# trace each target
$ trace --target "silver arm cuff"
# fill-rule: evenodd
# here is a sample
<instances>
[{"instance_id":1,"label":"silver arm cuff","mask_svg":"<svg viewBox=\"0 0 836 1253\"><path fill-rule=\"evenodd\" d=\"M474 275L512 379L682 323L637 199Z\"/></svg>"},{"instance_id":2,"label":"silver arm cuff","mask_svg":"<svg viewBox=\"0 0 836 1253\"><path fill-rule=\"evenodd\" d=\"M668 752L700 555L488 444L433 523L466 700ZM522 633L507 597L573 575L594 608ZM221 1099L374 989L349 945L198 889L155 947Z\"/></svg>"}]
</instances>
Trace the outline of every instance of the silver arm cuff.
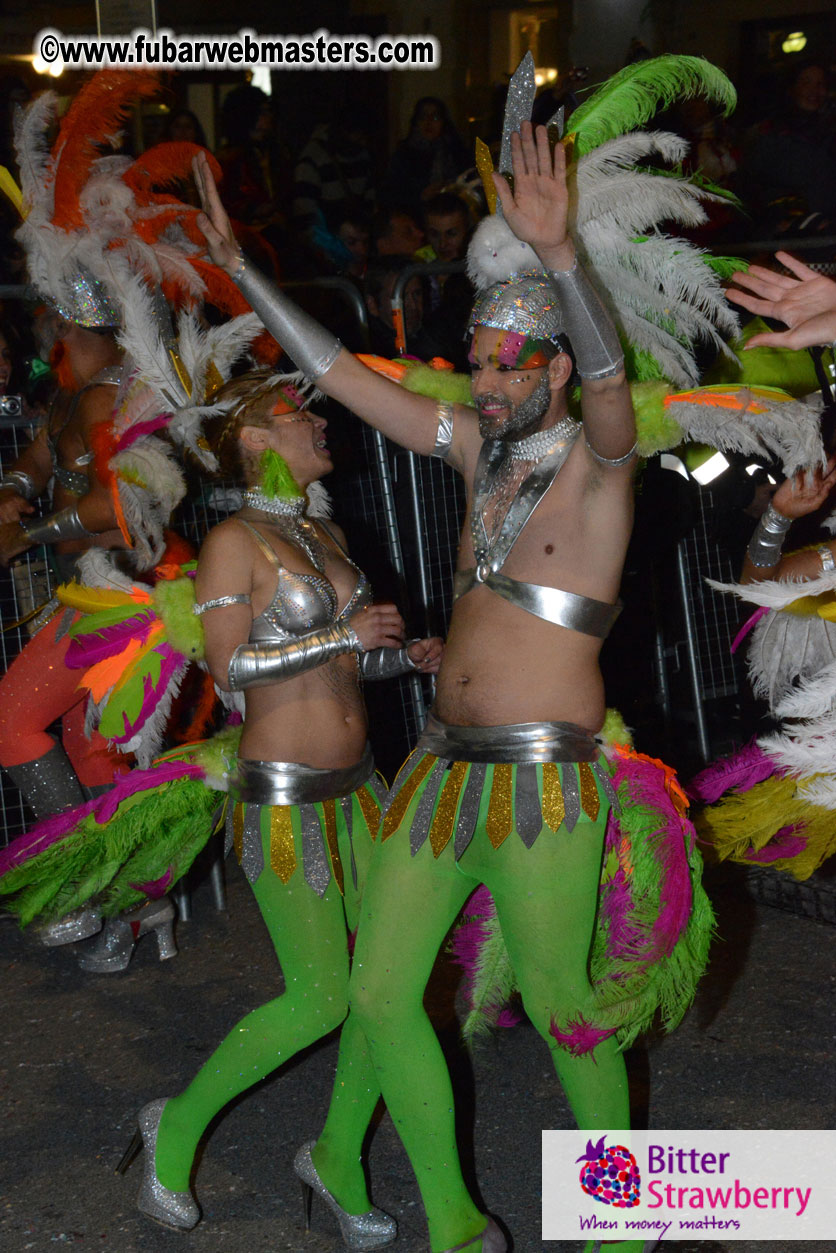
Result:
<instances>
[{"instance_id":1,"label":"silver arm cuff","mask_svg":"<svg viewBox=\"0 0 836 1253\"><path fill-rule=\"evenodd\" d=\"M754 566L764 568L778 565L786 535L792 524L792 520L779 513L770 501L751 538L747 550L750 561Z\"/></svg>"},{"instance_id":2,"label":"silver arm cuff","mask_svg":"<svg viewBox=\"0 0 836 1253\"><path fill-rule=\"evenodd\" d=\"M329 627L319 629L279 643L240 644L232 654L228 669L229 690L235 691L279 682L321 666L336 656L364 650L353 627L345 623L336 623Z\"/></svg>"},{"instance_id":3,"label":"silver arm cuff","mask_svg":"<svg viewBox=\"0 0 836 1253\"><path fill-rule=\"evenodd\" d=\"M11 470L0 479L0 490L12 490L28 501L34 499L38 494L34 481L26 472L18 470Z\"/></svg>"},{"instance_id":4,"label":"silver arm cuff","mask_svg":"<svg viewBox=\"0 0 836 1253\"><path fill-rule=\"evenodd\" d=\"M81 521L78 514L78 508L74 505L42 518L19 522L20 527L33 544L44 544L48 545L63 541L84 538L96 534L87 529Z\"/></svg>"},{"instance_id":5,"label":"silver arm cuff","mask_svg":"<svg viewBox=\"0 0 836 1253\"><path fill-rule=\"evenodd\" d=\"M623 354L615 327L607 310L576 256L572 269L568 271L550 271L550 278L558 294L565 331L571 343L578 372L583 379L600 379L616 375L623 367Z\"/></svg>"},{"instance_id":6,"label":"silver arm cuff","mask_svg":"<svg viewBox=\"0 0 836 1253\"><path fill-rule=\"evenodd\" d=\"M617 468L625 465L633 458L637 451L638 444L635 442L631 449L625 454L616 458L609 458L604 456L596 451L589 442L588 438L585 437L586 446L595 460L601 464L611 468Z\"/></svg>"},{"instance_id":7,"label":"silver arm cuff","mask_svg":"<svg viewBox=\"0 0 836 1253\"><path fill-rule=\"evenodd\" d=\"M394 678L413 671L419 669L410 659L406 645L399 649L384 647L373 649L363 653L360 659L360 670L364 681L374 681Z\"/></svg>"},{"instance_id":8,"label":"silver arm cuff","mask_svg":"<svg viewBox=\"0 0 836 1253\"><path fill-rule=\"evenodd\" d=\"M262 275L243 254L233 280L254 311L303 374L311 381L317 380L331 368L342 349L341 341L300 308L273 283Z\"/></svg>"},{"instance_id":9,"label":"silver arm cuff","mask_svg":"<svg viewBox=\"0 0 836 1253\"><path fill-rule=\"evenodd\" d=\"M827 573L836 571L836 561L833 552L828 544L824 543L816 547L818 552L821 564L822 572Z\"/></svg>"},{"instance_id":10,"label":"silver arm cuff","mask_svg":"<svg viewBox=\"0 0 836 1253\"><path fill-rule=\"evenodd\" d=\"M436 409L438 423L435 443L431 455L444 460L448 457L452 443L453 435L453 418L454 406L439 400Z\"/></svg>"}]
</instances>

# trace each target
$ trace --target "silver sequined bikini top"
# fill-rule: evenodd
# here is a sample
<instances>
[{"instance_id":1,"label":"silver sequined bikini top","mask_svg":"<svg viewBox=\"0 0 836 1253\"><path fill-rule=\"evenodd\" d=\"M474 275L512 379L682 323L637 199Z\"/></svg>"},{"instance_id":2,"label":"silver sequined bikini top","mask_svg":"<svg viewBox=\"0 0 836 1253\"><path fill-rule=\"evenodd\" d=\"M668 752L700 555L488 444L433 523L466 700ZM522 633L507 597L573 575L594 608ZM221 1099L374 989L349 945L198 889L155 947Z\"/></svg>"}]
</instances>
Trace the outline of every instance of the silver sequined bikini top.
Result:
<instances>
[{"instance_id":1,"label":"silver sequined bikini top","mask_svg":"<svg viewBox=\"0 0 836 1253\"><path fill-rule=\"evenodd\" d=\"M122 366L107 366L74 395L69 407L65 421L57 431L51 433L47 430L46 439L52 463L52 473L56 481L67 491L80 498L89 492L90 486L86 470L81 468L92 463L94 456L92 451L86 453L74 460L75 469L63 466L59 463L58 450L58 441L62 433L72 420L82 395L94 386L107 385L117 386L121 383Z\"/></svg>"},{"instance_id":2,"label":"silver sequined bikini top","mask_svg":"<svg viewBox=\"0 0 836 1253\"><path fill-rule=\"evenodd\" d=\"M337 595L331 582L320 574L299 574L286 569L270 545L257 529L243 518L236 519L250 531L263 554L276 570L276 592L267 607L253 619L249 637L249 643L281 641L348 618L358 610L372 603L372 588L366 577L350 560L339 542L329 529L324 527L358 575L357 582L349 600L341 612L337 613Z\"/></svg>"}]
</instances>

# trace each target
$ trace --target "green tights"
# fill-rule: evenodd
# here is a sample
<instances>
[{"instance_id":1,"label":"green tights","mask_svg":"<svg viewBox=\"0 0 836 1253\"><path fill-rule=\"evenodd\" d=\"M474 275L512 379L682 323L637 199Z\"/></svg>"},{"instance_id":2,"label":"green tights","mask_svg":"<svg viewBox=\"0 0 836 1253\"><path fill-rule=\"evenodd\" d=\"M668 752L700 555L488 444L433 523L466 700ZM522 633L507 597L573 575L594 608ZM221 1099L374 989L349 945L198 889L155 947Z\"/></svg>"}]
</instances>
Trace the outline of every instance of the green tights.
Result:
<instances>
[{"instance_id":1,"label":"green tights","mask_svg":"<svg viewBox=\"0 0 836 1253\"><path fill-rule=\"evenodd\" d=\"M456 1144L453 1093L447 1068L436 1035L423 1007L423 994L435 959L449 929L474 888L484 882L491 891L528 1016L545 1041L578 1126L585 1131L630 1126L625 1062L612 1037L599 1044L592 1054L573 1058L548 1032L553 1014L563 1024L580 1012L590 1015L592 995L587 966L596 910L606 817L605 798L595 823L583 816L572 832L545 828L530 849L513 832L497 850L489 843L481 816L472 842L456 864L452 840L436 859L428 841L412 858L406 821L389 840L375 845L363 900L351 984L351 1013L342 1033L336 1083L327 1120L314 1154L318 1170L332 1192L345 1203L356 1187L357 1092L372 1060L385 1101L415 1171L428 1219L432 1251L439 1253L481 1233L486 1220L469 1195L461 1174ZM611 1244L609 1253L640 1253L642 1241Z\"/></svg>"},{"instance_id":2,"label":"green tights","mask_svg":"<svg viewBox=\"0 0 836 1253\"><path fill-rule=\"evenodd\" d=\"M156 1152L156 1169L161 1184L175 1191L186 1191L198 1142L210 1120L230 1101L298 1053L339 1026L346 1016L349 969L347 933L357 926L361 890L373 845L356 799L353 812L354 853L359 889L352 888L351 849L340 806L336 806L338 847L345 875L345 898L333 878L321 899L304 880L298 813L292 813L297 866L287 884L271 868L269 810L262 824L265 867L252 888L284 975L285 993L247 1014L228 1034L182 1094L167 1102L159 1127ZM370 1209L360 1162L361 1143L379 1097L379 1086L371 1062L352 1069L345 1100L353 1115L345 1136L346 1151L352 1153L358 1165L352 1195L358 1214Z\"/></svg>"}]
</instances>

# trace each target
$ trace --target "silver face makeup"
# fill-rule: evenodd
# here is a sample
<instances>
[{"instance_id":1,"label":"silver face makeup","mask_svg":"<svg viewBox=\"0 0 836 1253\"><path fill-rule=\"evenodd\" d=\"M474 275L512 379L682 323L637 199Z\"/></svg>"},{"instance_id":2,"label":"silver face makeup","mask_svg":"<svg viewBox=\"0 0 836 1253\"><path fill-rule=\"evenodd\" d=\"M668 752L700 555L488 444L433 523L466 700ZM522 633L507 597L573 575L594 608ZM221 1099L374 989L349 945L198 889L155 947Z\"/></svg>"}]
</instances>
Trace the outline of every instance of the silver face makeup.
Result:
<instances>
[{"instance_id":1,"label":"silver face makeup","mask_svg":"<svg viewBox=\"0 0 836 1253\"><path fill-rule=\"evenodd\" d=\"M510 440L522 438L537 429L551 402L551 392L549 374L547 369L543 377L526 399L515 405L511 403L509 397L501 393L484 393L473 398L479 417L480 433L483 439ZM488 410L502 406L507 415L500 423Z\"/></svg>"}]
</instances>

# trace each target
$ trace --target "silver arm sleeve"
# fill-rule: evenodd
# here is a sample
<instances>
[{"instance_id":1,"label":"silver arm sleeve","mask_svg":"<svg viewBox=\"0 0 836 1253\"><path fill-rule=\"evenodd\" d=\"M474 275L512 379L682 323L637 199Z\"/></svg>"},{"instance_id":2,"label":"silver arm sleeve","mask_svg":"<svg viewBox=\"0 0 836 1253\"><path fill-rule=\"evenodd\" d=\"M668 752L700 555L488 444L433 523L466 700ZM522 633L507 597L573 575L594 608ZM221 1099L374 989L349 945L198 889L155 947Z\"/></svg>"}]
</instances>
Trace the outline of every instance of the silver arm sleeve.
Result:
<instances>
[{"instance_id":1,"label":"silver arm sleeve","mask_svg":"<svg viewBox=\"0 0 836 1253\"><path fill-rule=\"evenodd\" d=\"M448 457L452 443L453 435L453 405L439 401L436 407L436 414L438 423L435 444L431 455L446 461Z\"/></svg>"},{"instance_id":2,"label":"silver arm sleeve","mask_svg":"<svg viewBox=\"0 0 836 1253\"><path fill-rule=\"evenodd\" d=\"M373 681L394 678L418 669L408 656L407 646L398 649L386 647L376 648L363 653L360 659L360 670L364 680Z\"/></svg>"},{"instance_id":3,"label":"silver arm sleeve","mask_svg":"<svg viewBox=\"0 0 836 1253\"><path fill-rule=\"evenodd\" d=\"M276 683L316 668L339 655L363 651L360 641L352 627L345 623L336 623L331 626L313 631L301 636L275 643L269 642L239 645L232 654L228 669L229 688L234 691Z\"/></svg>"},{"instance_id":4,"label":"silver arm sleeve","mask_svg":"<svg viewBox=\"0 0 836 1253\"><path fill-rule=\"evenodd\" d=\"M311 381L315 381L327 372L335 362L342 348L341 342L299 307L272 282L263 275L242 255L238 270L232 278L254 311L303 374Z\"/></svg>"},{"instance_id":5,"label":"silver arm sleeve","mask_svg":"<svg viewBox=\"0 0 836 1253\"><path fill-rule=\"evenodd\" d=\"M52 544L66 540L72 540L91 536L95 533L88 530L79 518L77 506L70 506L62 510L42 518L19 522L20 527L33 544Z\"/></svg>"},{"instance_id":6,"label":"silver arm sleeve","mask_svg":"<svg viewBox=\"0 0 836 1253\"><path fill-rule=\"evenodd\" d=\"M607 310L576 256L573 268L568 271L550 271L550 279L558 294L563 318L564 329L573 349L578 372L585 379L600 379L615 375L623 368L623 354L615 327Z\"/></svg>"},{"instance_id":7,"label":"silver arm sleeve","mask_svg":"<svg viewBox=\"0 0 836 1253\"><path fill-rule=\"evenodd\" d=\"M29 502L38 495L34 481L26 472L18 470L10 470L0 481L0 490L12 490Z\"/></svg>"},{"instance_id":8,"label":"silver arm sleeve","mask_svg":"<svg viewBox=\"0 0 836 1253\"><path fill-rule=\"evenodd\" d=\"M770 502L760 520L750 540L747 550L748 555L753 565L762 568L767 568L778 564L787 533L792 525L792 520L779 513Z\"/></svg>"}]
</instances>

